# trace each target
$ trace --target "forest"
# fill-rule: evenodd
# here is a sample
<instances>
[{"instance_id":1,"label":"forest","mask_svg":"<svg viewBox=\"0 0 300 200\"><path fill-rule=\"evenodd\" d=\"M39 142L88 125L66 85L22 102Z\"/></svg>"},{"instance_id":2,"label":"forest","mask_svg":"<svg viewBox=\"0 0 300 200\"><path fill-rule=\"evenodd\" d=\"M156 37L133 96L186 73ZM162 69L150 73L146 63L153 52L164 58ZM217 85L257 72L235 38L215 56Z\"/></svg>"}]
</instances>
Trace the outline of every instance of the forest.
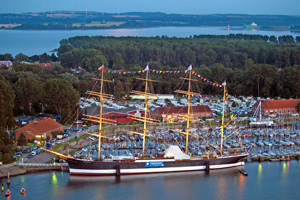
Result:
<instances>
[{"instance_id":1,"label":"forest","mask_svg":"<svg viewBox=\"0 0 300 200\"><path fill-rule=\"evenodd\" d=\"M170 38L165 36L159 37L122 37L118 38L114 37L104 37L100 36L92 37L74 37L67 40L62 40L61 45L58 50L58 57L63 67L80 67L89 72L95 72L99 66L102 64L112 70L141 70L147 63L151 69L168 70L180 70L184 69L191 64L195 72L208 79L214 82L221 83L225 80L229 83L229 92L234 95L249 95L265 97L298 98L300 94L299 70L300 64L300 37L293 38L293 36L282 36L278 38L271 36L232 34L225 36L220 36L204 35L187 38ZM154 75L158 81L152 85L155 93L172 93L173 89L178 81L179 75ZM129 76L121 76L111 75L114 80L120 80L123 85L125 93L128 93L134 82ZM219 91L204 83L199 81L198 89L201 94L215 94Z\"/></svg>"},{"instance_id":2,"label":"forest","mask_svg":"<svg viewBox=\"0 0 300 200\"><path fill-rule=\"evenodd\" d=\"M62 122L66 122L72 118L80 96L84 96L86 91L92 89L94 84L91 78L99 75L98 68L104 64L106 71L105 78L114 81L105 87L107 93L114 94L116 100L122 100L134 89L139 89L143 86L134 78L144 76L144 73L120 74L106 72L119 70L125 71L142 71L147 64L151 70L179 70L184 71L189 65L193 65L193 71L200 76L215 83L221 84L226 80L229 94L237 96L241 95L258 97L287 98L300 98L300 52L299 37L295 38L291 36L282 36L278 38L274 36L244 35L217 36L207 35L195 36L187 38L151 37L75 37L63 40L56 54L49 55L45 54L30 56L19 54L13 57L9 54L0 55L0 60L10 60L14 62L12 69L1 67L0 84L1 91L0 102L0 127L13 127L15 122L14 117L22 114L33 115L42 112L57 114L62 117ZM151 78L157 81L150 85L151 93L170 94L180 87L187 87L187 83L183 85L179 78L186 75L183 73L151 73ZM192 90L203 95L220 95L222 90L209 84L198 77L198 82L192 86ZM37 65L21 63L22 61L33 62L37 61L44 62L52 62L53 67L48 71Z\"/></svg>"}]
</instances>

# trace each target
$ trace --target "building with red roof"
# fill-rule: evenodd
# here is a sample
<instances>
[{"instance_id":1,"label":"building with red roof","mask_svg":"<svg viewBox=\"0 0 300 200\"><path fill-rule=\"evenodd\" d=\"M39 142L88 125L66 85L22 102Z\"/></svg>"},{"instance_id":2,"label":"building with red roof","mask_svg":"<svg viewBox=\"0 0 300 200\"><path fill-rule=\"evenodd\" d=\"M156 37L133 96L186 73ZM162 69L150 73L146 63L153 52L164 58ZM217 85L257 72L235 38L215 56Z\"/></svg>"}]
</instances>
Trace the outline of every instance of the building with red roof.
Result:
<instances>
[{"instance_id":1,"label":"building with red roof","mask_svg":"<svg viewBox=\"0 0 300 200\"><path fill-rule=\"evenodd\" d=\"M55 131L63 131L63 127L62 125L51 118L46 118L46 117L41 120L33 123L28 124L21 128L16 131L16 138L20 138L19 137L22 131L24 135L25 135L27 139L38 139L42 137L45 138L46 138L48 135L51 139L52 137L51 133Z\"/></svg>"},{"instance_id":2,"label":"building with red roof","mask_svg":"<svg viewBox=\"0 0 300 200\"><path fill-rule=\"evenodd\" d=\"M184 107L160 107L155 109L152 114L152 118L159 120L163 118L169 120L167 121L172 121L177 118L177 114L186 115L188 114L188 107L186 106ZM192 117L199 118L206 117L210 117L212 116L212 112L210 108L206 105L201 105L197 106L191 106L190 109L190 116Z\"/></svg>"},{"instance_id":3,"label":"building with red roof","mask_svg":"<svg viewBox=\"0 0 300 200\"><path fill-rule=\"evenodd\" d=\"M117 123L122 124L135 122L135 120L130 116L133 115L143 117L145 112L144 110L140 110L135 107L128 107L121 109L105 108L104 106L103 110L103 114L102 117L108 119L115 121ZM89 115L99 117L100 115L100 107L96 107L94 106L92 107L87 107L84 112L88 114ZM147 115L149 116L149 112Z\"/></svg>"},{"instance_id":4,"label":"building with red roof","mask_svg":"<svg viewBox=\"0 0 300 200\"><path fill-rule=\"evenodd\" d=\"M10 68L8 69L12 69L12 67L13 63L10 61L0 61L0 68L5 67Z\"/></svg>"},{"instance_id":5,"label":"building with red roof","mask_svg":"<svg viewBox=\"0 0 300 200\"><path fill-rule=\"evenodd\" d=\"M296 107L297 105L300 101L300 99L289 99L285 100L264 100L258 101L253 105L252 110L253 114L259 107L261 102L261 112L262 116L276 115L278 114L282 115L293 114L298 113ZM260 113L260 111L257 112Z\"/></svg>"},{"instance_id":6,"label":"building with red roof","mask_svg":"<svg viewBox=\"0 0 300 200\"><path fill-rule=\"evenodd\" d=\"M51 63L40 63L37 65L41 65L39 66L43 67L44 70L51 70L52 66Z\"/></svg>"},{"instance_id":7,"label":"building with red roof","mask_svg":"<svg viewBox=\"0 0 300 200\"><path fill-rule=\"evenodd\" d=\"M51 70L52 66L53 67L51 63L42 63L36 62L33 64L41 66L44 70Z\"/></svg>"}]
</instances>

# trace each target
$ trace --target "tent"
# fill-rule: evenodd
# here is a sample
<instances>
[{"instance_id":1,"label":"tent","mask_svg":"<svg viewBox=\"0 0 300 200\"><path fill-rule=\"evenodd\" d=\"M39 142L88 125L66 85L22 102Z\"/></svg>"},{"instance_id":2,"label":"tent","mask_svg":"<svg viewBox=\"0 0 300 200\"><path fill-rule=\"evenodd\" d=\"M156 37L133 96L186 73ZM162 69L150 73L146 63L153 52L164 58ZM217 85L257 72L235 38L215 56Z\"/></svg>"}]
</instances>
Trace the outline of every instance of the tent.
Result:
<instances>
[{"instance_id":1,"label":"tent","mask_svg":"<svg viewBox=\"0 0 300 200\"><path fill-rule=\"evenodd\" d=\"M175 160L183 160L190 159L190 156L186 155L188 154L183 153L179 147L180 146L174 145L170 145L168 149L165 152L164 158L167 158L174 157Z\"/></svg>"}]
</instances>

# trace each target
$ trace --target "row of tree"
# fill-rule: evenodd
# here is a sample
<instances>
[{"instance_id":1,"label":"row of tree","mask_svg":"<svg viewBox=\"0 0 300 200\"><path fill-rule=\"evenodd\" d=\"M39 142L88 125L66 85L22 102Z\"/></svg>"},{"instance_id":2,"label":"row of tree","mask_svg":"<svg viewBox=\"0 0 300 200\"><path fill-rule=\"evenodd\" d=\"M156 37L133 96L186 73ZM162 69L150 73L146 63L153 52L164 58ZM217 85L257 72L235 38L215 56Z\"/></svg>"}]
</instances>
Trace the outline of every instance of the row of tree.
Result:
<instances>
[{"instance_id":1,"label":"row of tree","mask_svg":"<svg viewBox=\"0 0 300 200\"><path fill-rule=\"evenodd\" d=\"M23 62L21 61L30 62L34 62L39 61L41 63L56 62L58 60L57 56L53 53L50 55L44 53L40 55L27 56L21 53L17 54L14 58L12 55L13 54L5 53L7 54L0 55L0 61L8 61Z\"/></svg>"},{"instance_id":2,"label":"row of tree","mask_svg":"<svg viewBox=\"0 0 300 200\"><path fill-rule=\"evenodd\" d=\"M237 34L238 35L220 36L196 36L189 38L147 37L121 37L123 38L97 36L93 37L83 36L70 38L67 40L62 40L58 52L59 59L64 67L80 67L90 71L95 71L100 63L112 69L131 69L137 65L141 66L153 62L159 65L155 66L162 69L168 66L172 68L180 66L187 66L191 64L194 66L202 66L200 65L210 66L216 63L222 64L227 68L234 68L244 69L248 59L254 60L254 64L265 64L274 65L278 68L283 68L300 64L300 46L296 43L289 42L293 36L283 36L279 38L280 43L288 43L286 44L277 44L278 39L274 37L262 36L253 36Z\"/></svg>"}]
</instances>

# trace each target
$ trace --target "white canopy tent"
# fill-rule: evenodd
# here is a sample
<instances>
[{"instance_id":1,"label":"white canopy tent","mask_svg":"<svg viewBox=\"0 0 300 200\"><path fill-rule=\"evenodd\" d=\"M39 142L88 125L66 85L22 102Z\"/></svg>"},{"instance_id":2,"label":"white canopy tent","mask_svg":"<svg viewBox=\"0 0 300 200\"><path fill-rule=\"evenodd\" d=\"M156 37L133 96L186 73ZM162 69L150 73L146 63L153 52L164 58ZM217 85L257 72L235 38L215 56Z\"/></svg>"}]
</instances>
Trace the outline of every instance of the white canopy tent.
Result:
<instances>
[{"instance_id":1,"label":"white canopy tent","mask_svg":"<svg viewBox=\"0 0 300 200\"><path fill-rule=\"evenodd\" d=\"M166 152L165 153L164 158L167 158L174 157L175 160L189 160L190 158L191 157L184 153L183 153L179 147L180 146L174 145L170 145L168 149L164 151Z\"/></svg>"}]
</instances>

